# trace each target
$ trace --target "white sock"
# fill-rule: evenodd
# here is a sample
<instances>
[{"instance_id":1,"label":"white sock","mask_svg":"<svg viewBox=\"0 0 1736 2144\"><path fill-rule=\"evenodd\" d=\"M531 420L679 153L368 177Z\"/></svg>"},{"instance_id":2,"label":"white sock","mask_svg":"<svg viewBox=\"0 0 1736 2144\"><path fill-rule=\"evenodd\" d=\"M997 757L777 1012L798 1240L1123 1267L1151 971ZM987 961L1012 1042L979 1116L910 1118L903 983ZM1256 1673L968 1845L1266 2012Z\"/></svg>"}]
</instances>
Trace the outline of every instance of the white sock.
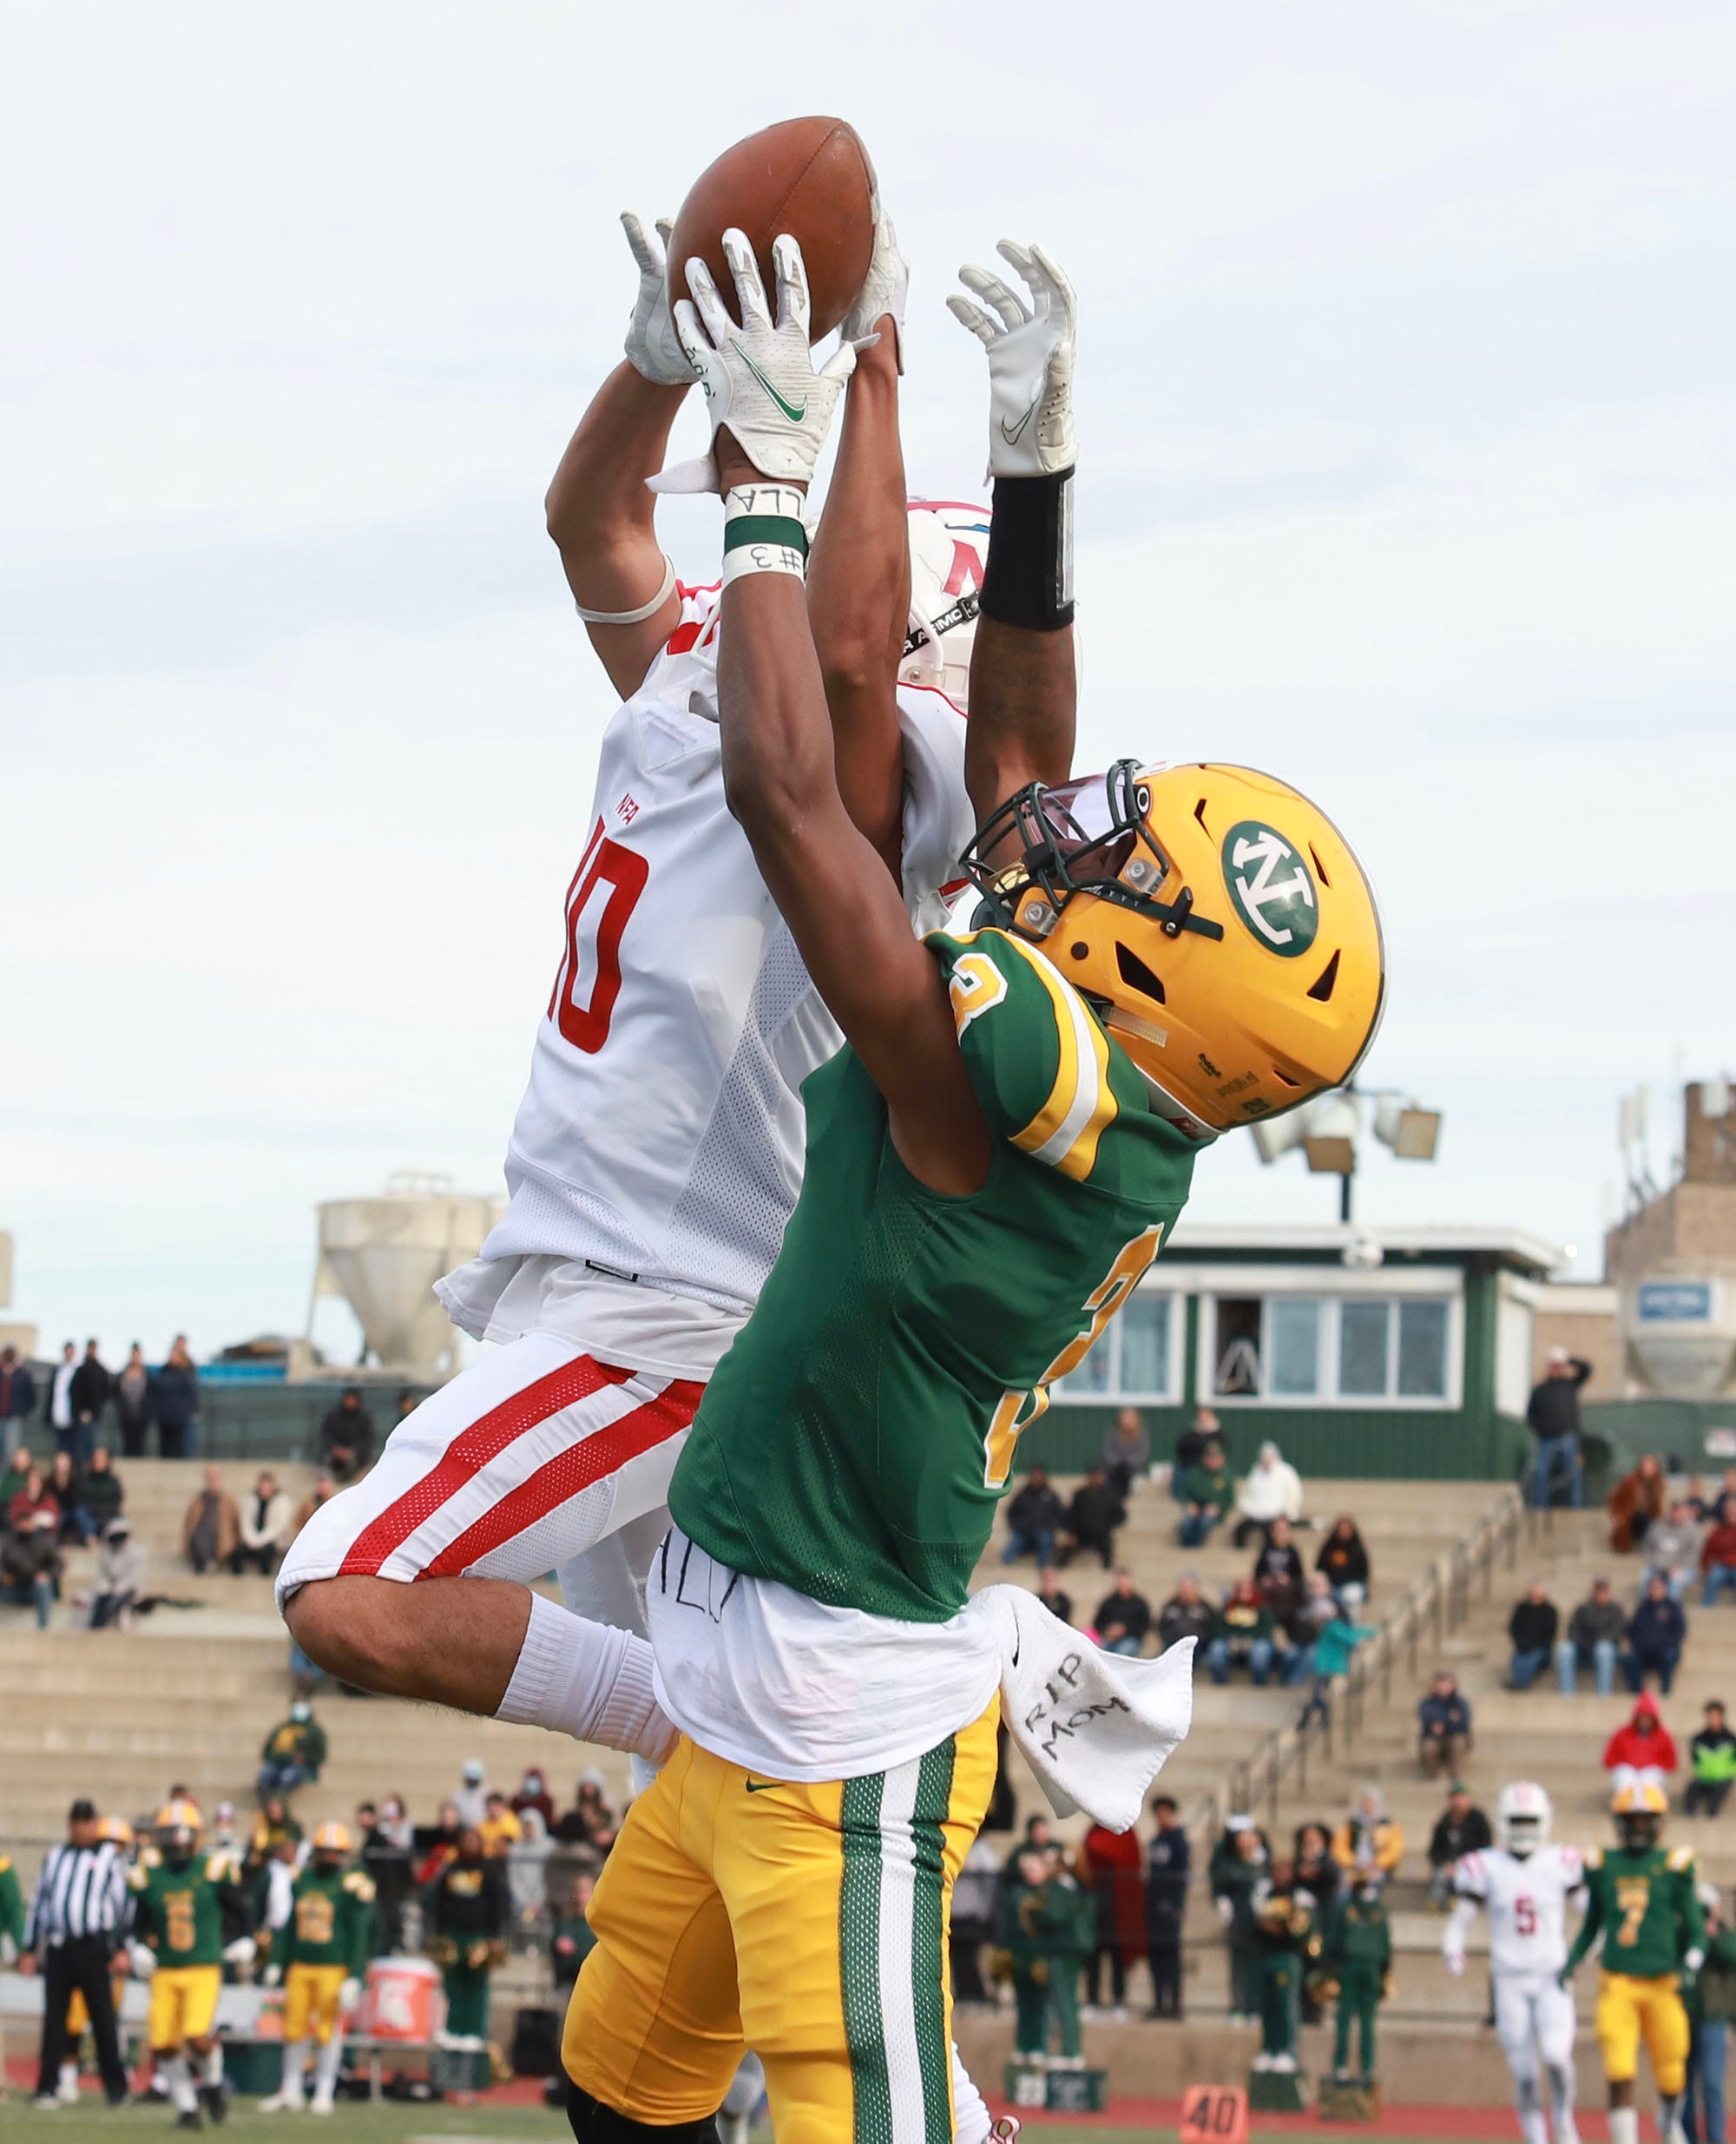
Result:
<instances>
[{"instance_id":1,"label":"white sock","mask_svg":"<svg viewBox=\"0 0 1736 2144\"><path fill-rule=\"evenodd\" d=\"M162 2066L171 2100L178 2113L197 2112L197 2101L187 2057L177 2050L164 2060Z\"/></svg>"},{"instance_id":2,"label":"white sock","mask_svg":"<svg viewBox=\"0 0 1736 2144\"><path fill-rule=\"evenodd\" d=\"M1518 2108L1518 2115L1525 2144L1549 2144L1549 2134L1544 2114L1540 2106L1534 2102Z\"/></svg>"},{"instance_id":3,"label":"white sock","mask_svg":"<svg viewBox=\"0 0 1736 2144\"><path fill-rule=\"evenodd\" d=\"M661 1762L674 1746L678 1732L655 1701L651 1648L645 1640L573 1615L546 1597L532 1593L530 1613L518 1661L496 1716L504 1721L536 1726Z\"/></svg>"},{"instance_id":4,"label":"white sock","mask_svg":"<svg viewBox=\"0 0 1736 2144\"><path fill-rule=\"evenodd\" d=\"M221 2086L225 2081L223 2052L220 2041L214 2041L213 2046L204 2058L204 2083L208 2087Z\"/></svg>"},{"instance_id":5,"label":"white sock","mask_svg":"<svg viewBox=\"0 0 1736 2144\"><path fill-rule=\"evenodd\" d=\"M341 2027L334 2024L330 2040L319 2046L316 2058L314 2097L319 2100L329 2102L332 2098L343 2053L343 2037Z\"/></svg>"},{"instance_id":6,"label":"white sock","mask_svg":"<svg viewBox=\"0 0 1736 2144\"><path fill-rule=\"evenodd\" d=\"M955 2042L950 2045L957 2144L987 2144L991 2134L990 2114L978 2090L962 2062Z\"/></svg>"},{"instance_id":7,"label":"white sock","mask_svg":"<svg viewBox=\"0 0 1736 2144\"><path fill-rule=\"evenodd\" d=\"M282 2090L286 2097L298 2101L302 2097L304 2075L308 2044L306 2039L285 2045L283 2056ZM1629 2144L1638 2144L1635 2138Z\"/></svg>"},{"instance_id":8,"label":"white sock","mask_svg":"<svg viewBox=\"0 0 1736 2144\"><path fill-rule=\"evenodd\" d=\"M62 2088L76 2088L78 2083L79 2069L76 2060L68 2060L60 2065L57 2081Z\"/></svg>"},{"instance_id":9,"label":"white sock","mask_svg":"<svg viewBox=\"0 0 1736 2144\"><path fill-rule=\"evenodd\" d=\"M1679 2128L1680 2103L1683 2095L1679 2093L1672 2095L1660 2095L1658 2111L1659 2134L1663 2144L1670 2144Z\"/></svg>"},{"instance_id":10,"label":"white sock","mask_svg":"<svg viewBox=\"0 0 1736 2144\"><path fill-rule=\"evenodd\" d=\"M1631 2106L1609 2108L1608 2116L1610 2144L1639 2144L1639 2115L1637 2108Z\"/></svg>"}]
</instances>

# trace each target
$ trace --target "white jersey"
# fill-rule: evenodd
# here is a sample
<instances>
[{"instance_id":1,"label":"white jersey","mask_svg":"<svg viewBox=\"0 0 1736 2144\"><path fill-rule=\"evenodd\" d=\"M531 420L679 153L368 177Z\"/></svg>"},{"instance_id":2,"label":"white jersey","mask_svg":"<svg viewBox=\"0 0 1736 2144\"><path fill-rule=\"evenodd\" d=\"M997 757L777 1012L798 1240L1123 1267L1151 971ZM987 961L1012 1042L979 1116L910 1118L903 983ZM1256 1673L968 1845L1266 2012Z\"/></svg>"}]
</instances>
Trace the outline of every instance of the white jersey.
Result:
<instances>
[{"instance_id":1,"label":"white jersey","mask_svg":"<svg viewBox=\"0 0 1736 2144\"><path fill-rule=\"evenodd\" d=\"M1495 1846L1464 1856L1456 1866L1454 1888L1458 1896L1482 1904L1488 1911L1490 1930L1489 1962L1495 1974L1557 1974L1567 1957L1566 1914L1568 1899L1584 1885L1583 1861L1576 1848L1546 1843L1522 1858Z\"/></svg>"},{"instance_id":2,"label":"white jersey","mask_svg":"<svg viewBox=\"0 0 1736 2144\"><path fill-rule=\"evenodd\" d=\"M798 1197L804 1162L803 1081L837 1051L843 1037L812 982L723 794L717 711L718 590L681 590L681 622L604 733L583 852L566 896L563 945L506 1157L509 1208L477 1259L438 1285L454 1321L477 1337L501 1337L495 1313L521 1266L556 1260L615 1291L638 1282L648 1304L675 1297L693 1305L695 1343L709 1364L758 1297ZM918 929L937 928L975 824L963 786L964 719L939 691L905 685L898 688L906 766L903 859L906 900Z\"/></svg>"}]
</instances>

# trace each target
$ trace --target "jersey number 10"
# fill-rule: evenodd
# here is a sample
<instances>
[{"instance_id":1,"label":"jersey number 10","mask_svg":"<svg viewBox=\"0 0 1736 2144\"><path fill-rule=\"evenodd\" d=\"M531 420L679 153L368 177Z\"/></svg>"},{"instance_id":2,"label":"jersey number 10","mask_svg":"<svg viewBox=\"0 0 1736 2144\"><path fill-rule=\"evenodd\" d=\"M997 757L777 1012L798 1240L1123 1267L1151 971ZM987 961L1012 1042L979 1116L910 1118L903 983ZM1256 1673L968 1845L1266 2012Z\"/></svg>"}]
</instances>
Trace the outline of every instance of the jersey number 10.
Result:
<instances>
[{"instance_id":1,"label":"jersey number 10","mask_svg":"<svg viewBox=\"0 0 1736 2144\"><path fill-rule=\"evenodd\" d=\"M621 985L620 947L624 928L645 886L649 868L644 857L605 838L600 817L570 885L565 904L565 947L547 1013L567 1042L585 1054L595 1054L607 1041L614 1007Z\"/></svg>"}]
</instances>

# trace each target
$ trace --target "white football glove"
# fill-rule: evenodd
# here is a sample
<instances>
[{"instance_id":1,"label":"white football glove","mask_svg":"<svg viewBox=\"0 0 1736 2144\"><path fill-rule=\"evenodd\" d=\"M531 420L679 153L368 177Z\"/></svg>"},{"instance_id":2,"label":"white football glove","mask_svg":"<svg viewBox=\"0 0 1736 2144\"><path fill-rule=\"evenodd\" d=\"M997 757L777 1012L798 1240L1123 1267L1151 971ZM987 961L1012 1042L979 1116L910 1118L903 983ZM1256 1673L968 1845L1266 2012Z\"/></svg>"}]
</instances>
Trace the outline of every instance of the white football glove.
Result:
<instances>
[{"instance_id":1,"label":"white football glove","mask_svg":"<svg viewBox=\"0 0 1736 2144\"><path fill-rule=\"evenodd\" d=\"M142 1980L149 1980L157 1970L158 1960L155 1952L147 1944L141 1941L135 1941L128 1945L128 1957L132 1976Z\"/></svg>"},{"instance_id":2,"label":"white football glove","mask_svg":"<svg viewBox=\"0 0 1736 2144\"><path fill-rule=\"evenodd\" d=\"M875 201L875 237L869 273L862 290L841 326L843 339L858 349L877 333L877 322L890 315L895 329L894 352L899 374L904 370L902 349L904 313L908 299L909 264L899 248L891 220L880 208Z\"/></svg>"},{"instance_id":3,"label":"white football glove","mask_svg":"<svg viewBox=\"0 0 1736 2144\"><path fill-rule=\"evenodd\" d=\"M262 1984L268 1988L275 1988L280 1984L283 1976L283 1969L280 1963L274 1961L266 1964L261 1976Z\"/></svg>"},{"instance_id":4,"label":"white football glove","mask_svg":"<svg viewBox=\"0 0 1736 2144\"><path fill-rule=\"evenodd\" d=\"M648 235L639 216L627 211L620 218L640 274L640 285L624 343L626 356L641 375L652 384L687 387L694 384L694 372L674 329L668 303L667 244L674 226L668 219L659 219Z\"/></svg>"},{"instance_id":5,"label":"white football glove","mask_svg":"<svg viewBox=\"0 0 1736 2144\"><path fill-rule=\"evenodd\" d=\"M339 2012L346 2016L352 2014L361 2002L363 1992L362 1983L352 1976L345 1977L339 1986L338 2000Z\"/></svg>"},{"instance_id":6,"label":"white football glove","mask_svg":"<svg viewBox=\"0 0 1736 2144\"><path fill-rule=\"evenodd\" d=\"M778 482L806 482L811 478L840 392L856 362L855 346L846 339L824 367L816 372L809 343L809 294L799 247L786 234L773 241L778 316L772 318L753 251L743 233L734 227L723 233L723 249L733 277L742 326L731 319L701 259L687 263L687 282L695 297L677 301L674 310L676 330L707 398L713 438L726 424L756 471ZM718 489L714 454L678 465L649 480L654 491L700 491Z\"/></svg>"},{"instance_id":7,"label":"white football glove","mask_svg":"<svg viewBox=\"0 0 1736 2144\"><path fill-rule=\"evenodd\" d=\"M258 1947L253 1937L250 1936L241 1936L225 1947L223 1952L224 1961L238 1967L249 1965L255 1960Z\"/></svg>"},{"instance_id":8,"label":"white football glove","mask_svg":"<svg viewBox=\"0 0 1736 2144\"><path fill-rule=\"evenodd\" d=\"M1075 465L1076 450L1072 404L1072 380L1076 339L1076 299L1068 278L1042 248L1002 240L996 249L1026 284L1029 299L1017 296L1002 280L984 269L966 265L959 278L981 304L955 294L947 298L948 309L986 346L991 381L989 477L1027 477L1057 474Z\"/></svg>"}]
</instances>

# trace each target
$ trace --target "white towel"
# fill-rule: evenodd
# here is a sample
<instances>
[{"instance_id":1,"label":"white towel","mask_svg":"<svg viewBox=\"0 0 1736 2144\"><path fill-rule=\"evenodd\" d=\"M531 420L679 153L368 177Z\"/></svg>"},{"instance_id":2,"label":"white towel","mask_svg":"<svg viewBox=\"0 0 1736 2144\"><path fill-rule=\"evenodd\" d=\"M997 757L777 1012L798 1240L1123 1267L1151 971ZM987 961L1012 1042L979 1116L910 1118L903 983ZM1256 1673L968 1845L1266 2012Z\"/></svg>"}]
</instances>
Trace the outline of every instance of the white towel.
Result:
<instances>
[{"instance_id":1,"label":"white towel","mask_svg":"<svg viewBox=\"0 0 1736 2144\"><path fill-rule=\"evenodd\" d=\"M1054 1615L1023 1587L1001 1583L974 1595L967 1611L990 1618L1001 1654L1003 1709L1010 1733L1030 1765L1057 1817L1082 1810L1108 1830L1125 1832L1138 1821L1153 1779L1187 1733L1191 1722L1193 1638L1181 1641L1154 1660L1138 1659L1108 1653Z\"/></svg>"}]
</instances>

